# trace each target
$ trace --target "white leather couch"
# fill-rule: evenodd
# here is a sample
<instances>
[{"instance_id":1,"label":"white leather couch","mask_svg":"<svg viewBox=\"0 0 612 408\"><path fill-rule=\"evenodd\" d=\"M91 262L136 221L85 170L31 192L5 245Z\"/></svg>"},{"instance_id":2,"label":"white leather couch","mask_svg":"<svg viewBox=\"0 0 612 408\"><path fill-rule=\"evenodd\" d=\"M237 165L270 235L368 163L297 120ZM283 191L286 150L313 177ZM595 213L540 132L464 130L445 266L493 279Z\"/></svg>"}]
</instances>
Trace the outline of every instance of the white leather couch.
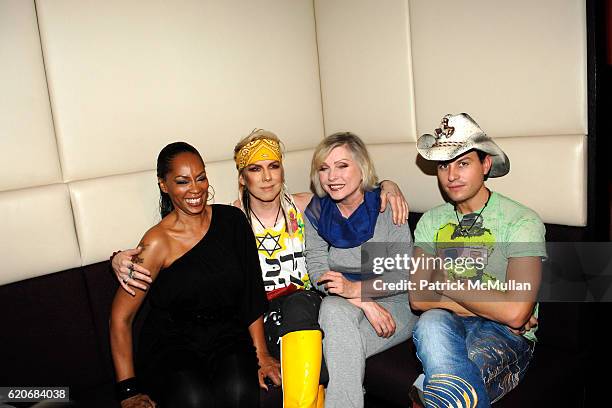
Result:
<instances>
[{"instance_id":1,"label":"white leather couch","mask_svg":"<svg viewBox=\"0 0 612 408\"><path fill-rule=\"evenodd\" d=\"M147 0L0 0L0 163L0 232L2 236L0 282L7 317L0 338L17 350L2 350L0 380L72 383L83 389L111 379L103 312L109 300L112 278L102 285L96 278L113 250L133 246L158 217L155 159L162 146L180 139L194 144L204 156L217 203L227 203L236 198L237 182L232 156L234 144L255 127L270 129L280 136L286 148L285 166L288 185L294 192L307 190L311 150L324 135L343 130L355 131L368 143L380 177L398 182L416 214L443 202L434 177L417 164L415 142L420 134L433 131L445 113L469 112L510 156L512 173L489 186L535 209L547 223L582 228L587 224L587 114L585 6L580 0L519 0L512 2L433 0ZM57 350L38 349L44 336L57 336ZM67 355L72 368L57 373ZM26 352L31 360L25 365L18 363Z\"/></svg>"}]
</instances>

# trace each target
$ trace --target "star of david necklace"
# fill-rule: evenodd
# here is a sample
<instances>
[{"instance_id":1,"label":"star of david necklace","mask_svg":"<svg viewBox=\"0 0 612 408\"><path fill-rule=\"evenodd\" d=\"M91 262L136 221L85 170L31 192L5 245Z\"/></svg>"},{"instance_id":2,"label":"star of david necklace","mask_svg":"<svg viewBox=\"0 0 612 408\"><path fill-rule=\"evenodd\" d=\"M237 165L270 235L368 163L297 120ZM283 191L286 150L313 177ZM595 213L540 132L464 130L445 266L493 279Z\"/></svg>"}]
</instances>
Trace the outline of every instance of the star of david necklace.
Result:
<instances>
[{"instance_id":1,"label":"star of david necklace","mask_svg":"<svg viewBox=\"0 0 612 408\"><path fill-rule=\"evenodd\" d=\"M274 229L278 221L278 218L280 213L281 207L280 202L277 214L273 224L272 223L271 229ZM251 210L251 213L259 223L265 231L266 228L264 224L262 222L257 216L255 212Z\"/></svg>"},{"instance_id":2,"label":"star of david necklace","mask_svg":"<svg viewBox=\"0 0 612 408\"><path fill-rule=\"evenodd\" d=\"M470 226L466 230L466 222L469 222L474 213L467 214L463 216L461 221L459 220L456 205L454 209L457 220L459 231L459 235L465 237L469 236L471 230L481 216L482 213L487 206L490 200L491 196L491 192L487 187L488 197L483 207L478 214L476 214Z\"/></svg>"}]
</instances>

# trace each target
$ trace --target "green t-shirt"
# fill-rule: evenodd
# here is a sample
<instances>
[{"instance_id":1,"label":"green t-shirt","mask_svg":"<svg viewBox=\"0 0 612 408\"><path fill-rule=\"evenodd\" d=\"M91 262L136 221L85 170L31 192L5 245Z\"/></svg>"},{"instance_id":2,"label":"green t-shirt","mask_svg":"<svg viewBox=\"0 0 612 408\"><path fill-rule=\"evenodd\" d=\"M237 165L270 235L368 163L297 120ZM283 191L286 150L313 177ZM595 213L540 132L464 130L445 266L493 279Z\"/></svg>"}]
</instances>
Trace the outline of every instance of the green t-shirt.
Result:
<instances>
[{"instance_id":1,"label":"green t-shirt","mask_svg":"<svg viewBox=\"0 0 612 408\"><path fill-rule=\"evenodd\" d=\"M498 193L492 192L488 203L479 217L466 218L463 226L459 226L457 219L463 222L463 215L455 212L453 204L446 203L424 213L417 225L415 232L415 245L428 254L445 257L462 256L467 253L481 254L484 261L479 263L477 267L463 268L457 274L452 270L448 271L450 279L460 277L485 282L492 281L506 282L508 259L514 257L539 256L545 259L546 255L544 224L534 211ZM535 340L535 328L523 335L530 340ZM474 214L479 214L482 209L478 209Z\"/></svg>"}]
</instances>

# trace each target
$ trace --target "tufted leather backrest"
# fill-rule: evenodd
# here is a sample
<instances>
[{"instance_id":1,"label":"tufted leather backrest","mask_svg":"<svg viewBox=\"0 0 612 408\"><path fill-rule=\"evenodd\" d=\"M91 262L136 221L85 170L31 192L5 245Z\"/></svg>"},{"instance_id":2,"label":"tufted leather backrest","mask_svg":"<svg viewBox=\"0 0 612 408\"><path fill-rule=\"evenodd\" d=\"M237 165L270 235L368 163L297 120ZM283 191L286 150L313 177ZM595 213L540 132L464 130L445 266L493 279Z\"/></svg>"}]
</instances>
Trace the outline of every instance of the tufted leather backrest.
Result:
<instances>
[{"instance_id":1,"label":"tufted leather backrest","mask_svg":"<svg viewBox=\"0 0 612 408\"><path fill-rule=\"evenodd\" d=\"M0 218L2 239L0 285L105 260L113 250L135 245L143 233L159 219L156 207L158 195L154 170L156 155L165 144L181 139L191 143L203 154L217 202L230 203L237 195L236 171L231 159L235 142L256 127L268 128L281 136L287 150L286 177L291 191L307 191L311 151L324 135L341 130L353 130L369 144L380 177L398 181L415 211L423 211L442 202L442 196L426 165L417 159L414 142L423 133L433 131L443 114L468 111L511 157L511 174L490 182L491 187L535 209L546 222L574 226L586 225L586 63L584 3L578 0L520 0L505 4L478 0L467 3L450 0L289 0L183 0L176 2L127 0L88 2L73 0L0 0L0 54L5 62L0 68L3 95L0 101Z\"/></svg>"}]
</instances>

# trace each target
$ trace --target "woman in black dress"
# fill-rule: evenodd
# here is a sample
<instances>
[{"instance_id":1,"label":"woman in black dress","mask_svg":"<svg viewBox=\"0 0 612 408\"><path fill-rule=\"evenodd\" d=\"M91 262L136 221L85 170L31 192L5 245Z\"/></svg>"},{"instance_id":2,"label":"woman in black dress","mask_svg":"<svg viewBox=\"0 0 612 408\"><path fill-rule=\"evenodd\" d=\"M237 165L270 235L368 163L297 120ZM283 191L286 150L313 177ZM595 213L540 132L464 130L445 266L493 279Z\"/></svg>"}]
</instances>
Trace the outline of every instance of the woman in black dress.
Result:
<instances>
[{"instance_id":1,"label":"woman in black dress","mask_svg":"<svg viewBox=\"0 0 612 408\"><path fill-rule=\"evenodd\" d=\"M178 142L166 146L158 157L157 172L161 197L160 204L163 220L144 234L140 244L144 249L135 261L149 270L154 281L149 291L151 308L141 333L135 359L132 354L132 321L145 297L144 291L131 296L121 288L117 291L111 311L111 345L122 408L160 406L165 407L259 407L258 365L265 375L276 367L265 346L262 315L267 305L253 232L240 209L222 205L207 205L208 187L204 163L196 149L186 143Z\"/></svg>"}]
</instances>

